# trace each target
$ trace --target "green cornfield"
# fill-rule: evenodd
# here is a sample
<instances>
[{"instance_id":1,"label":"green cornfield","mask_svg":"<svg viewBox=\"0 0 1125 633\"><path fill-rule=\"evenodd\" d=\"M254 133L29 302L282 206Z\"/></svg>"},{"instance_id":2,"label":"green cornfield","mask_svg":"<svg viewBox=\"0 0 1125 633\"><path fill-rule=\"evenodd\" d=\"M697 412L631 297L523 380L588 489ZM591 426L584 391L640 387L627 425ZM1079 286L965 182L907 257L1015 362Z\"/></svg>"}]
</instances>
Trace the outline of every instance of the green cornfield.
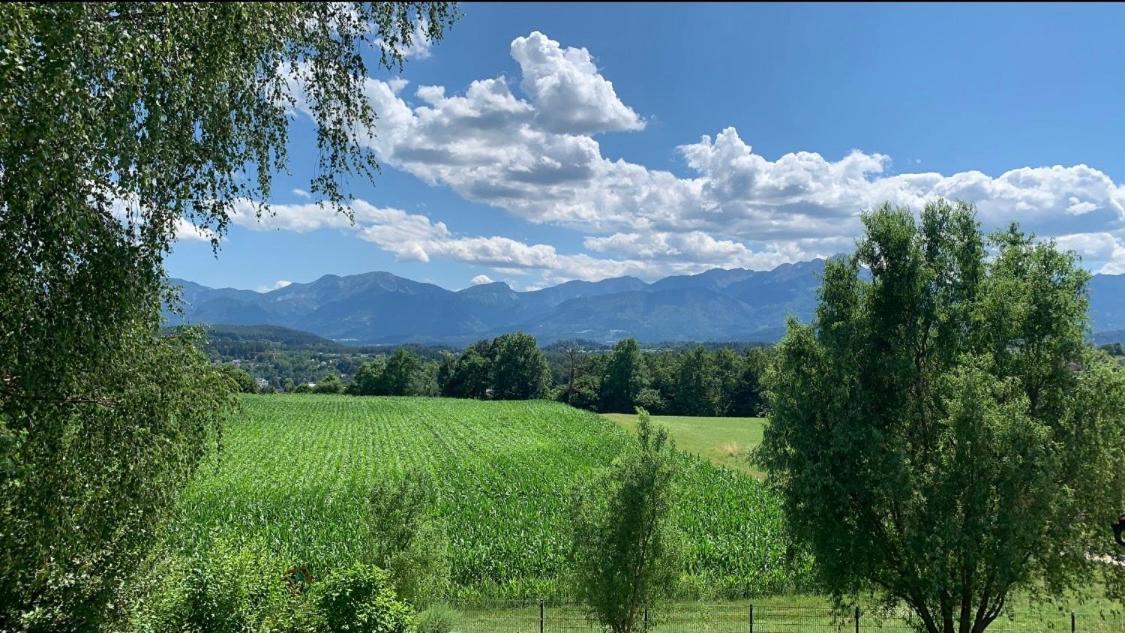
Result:
<instances>
[{"instance_id":1,"label":"green cornfield","mask_svg":"<svg viewBox=\"0 0 1125 633\"><path fill-rule=\"evenodd\" d=\"M525 598L558 595L568 564L568 504L571 487L611 462L633 438L608 419L556 403L535 401L488 402L426 398L389 398L312 395L245 396L241 415L227 426L217 458L202 467L195 482L185 492L164 539L170 554L196 554L221 539L225 543L251 542L267 548L275 558L322 572L355 559L362 542L366 496L373 482L391 472L412 469L430 470L439 486L439 509L448 529L455 597ZM789 590L808 575L807 564L789 561L779 502L758 480L685 453L678 522L685 534L688 556L679 591L689 597L742 597Z\"/></svg>"}]
</instances>

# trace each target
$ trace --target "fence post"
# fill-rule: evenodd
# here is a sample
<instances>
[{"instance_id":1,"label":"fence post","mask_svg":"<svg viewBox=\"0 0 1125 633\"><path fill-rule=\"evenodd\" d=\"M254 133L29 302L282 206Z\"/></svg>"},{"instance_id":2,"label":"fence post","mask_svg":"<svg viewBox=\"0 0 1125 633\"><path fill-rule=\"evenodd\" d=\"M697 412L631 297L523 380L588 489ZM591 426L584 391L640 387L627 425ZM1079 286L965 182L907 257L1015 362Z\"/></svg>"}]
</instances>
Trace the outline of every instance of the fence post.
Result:
<instances>
[{"instance_id":1,"label":"fence post","mask_svg":"<svg viewBox=\"0 0 1125 633\"><path fill-rule=\"evenodd\" d=\"M754 629L754 609L753 604L750 604L748 613L749 633L753 633Z\"/></svg>"},{"instance_id":2,"label":"fence post","mask_svg":"<svg viewBox=\"0 0 1125 633\"><path fill-rule=\"evenodd\" d=\"M545 606L543 600L539 600L539 633L544 633L545 627Z\"/></svg>"},{"instance_id":3,"label":"fence post","mask_svg":"<svg viewBox=\"0 0 1125 633\"><path fill-rule=\"evenodd\" d=\"M643 631L646 633L649 631L649 616L648 607L646 606L643 611Z\"/></svg>"},{"instance_id":4,"label":"fence post","mask_svg":"<svg viewBox=\"0 0 1125 633\"><path fill-rule=\"evenodd\" d=\"M1072 609L1070 618L1071 628L1070 626L1071 633L1076 633L1076 614Z\"/></svg>"},{"instance_id":5,"label":"fence post","mask_svg":"<svg viewBox=\"0 0 1125 633\"><path fill-rule=\"evenodd\" d=\"M860 633L860 610L858 606L856 606L854 611L855 633Z\"/></svg>"}]
</instances>

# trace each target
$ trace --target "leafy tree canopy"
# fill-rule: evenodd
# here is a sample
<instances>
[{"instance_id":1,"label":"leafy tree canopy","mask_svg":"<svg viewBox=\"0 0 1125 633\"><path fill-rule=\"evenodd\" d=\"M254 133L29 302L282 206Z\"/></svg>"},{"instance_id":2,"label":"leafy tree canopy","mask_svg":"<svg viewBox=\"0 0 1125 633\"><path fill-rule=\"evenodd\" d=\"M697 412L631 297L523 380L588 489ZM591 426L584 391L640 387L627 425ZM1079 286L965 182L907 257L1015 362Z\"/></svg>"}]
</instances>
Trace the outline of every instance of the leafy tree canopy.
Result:
<instances>
[{"instance_id":1,"label":"leafy tree canopy","mask_svg":"<svg viewBox=\"0 0 1125 633\"><path fill-rule=\"evenodd\" d=\"M1002 614L1016 590L1044 598L1087 585L1094 575L1119 576L1119 569L1096 560L1114 547L1107 528L1125 500L1125 377L1110 359L1085 344L1088 274L1077 266L1073 255L1011 229L984 240L970 206L939 201L927 204L918 221L908 210L885 207L862 216L867 235L852 258L827 264L815 323L805 326L792 321L766 377L770 423L757 456L782 494L788 521L813 551L826 584L839 599L871 592L888 602L909 606L929 633L979 633ZM870 270L870 281L861 280L861 267Z\"/></svg>"},{"instance_id":2,"label":"leafy tree canopy","mask_svg":"<svg viewBox=\"0 0 1125 633\"><path fill-rule=\"evenodd\" d=\"M637 396L648 382L643 360L636 340L629 338L618 342L614 347L601 384L601 410L609 412L632 412Z\"/></svg>"},{"instance_id":3,"label":"leafy tree canopy","mask_svg":"<svg viewBox=\"0 0 1125 633\"><path fill-rule=\"evenodd\" d=\"M493 343L494 357L492 362L494 397L498 399L535 399L543 396L550 385L550 371L544 354L538 347L534 337L521 332L499 336Z\"/></svg>"},{"instance_id":4,"label":"leafy tree canopy","mask_svg":"<svg viewBox=\"0 0 1125 633\"><path fill-rule=\"evenodd\" d=\"M346 212L342 179L348 174L371 176L378 165L358 138L377 118L363 92L367 70L362 52L370 44L384 67L398 66L420 20L428 38L439 39L456 15L447 3L123 3L0 5L0 268L0 525L0 630L90 630L115 613L113 594L145 552L155 526L204 453L231 401L227 382L201 359L190 336L160 336L160 305L168 295L162 263L177 233L193 226L219 240L235 212L263 212L273 172L287 166L288 111L298 106L311 115L316 131L319 163L309 188L324 202Z\"/></svg>"}]
</instances>

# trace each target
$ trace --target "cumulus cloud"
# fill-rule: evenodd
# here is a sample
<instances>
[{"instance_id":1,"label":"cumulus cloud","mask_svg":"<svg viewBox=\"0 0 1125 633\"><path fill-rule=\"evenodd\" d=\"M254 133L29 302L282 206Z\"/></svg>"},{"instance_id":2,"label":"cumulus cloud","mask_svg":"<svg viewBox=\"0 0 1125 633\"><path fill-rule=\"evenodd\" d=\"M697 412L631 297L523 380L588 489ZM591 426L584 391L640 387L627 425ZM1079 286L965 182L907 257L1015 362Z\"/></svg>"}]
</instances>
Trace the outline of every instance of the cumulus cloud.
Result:
<instances>
[{"instance_id":1,"label":"cumulus cloud","mask_svg":"<svg viewBox=\"0 0 1125 633\"><path fill-rule=\"evenodd\" d=\"M213 237L213 233L206 229L202 229L182 218L178 218L176 224L175 239L179 241L211 241Z\"/></svg>"},{"instance_id":2,"label":"cumulus cloud","mask_svg":"<svg viewBox=\"0 0 1125 633\"><path fill-rule=\"evenodd\" d=\"M403 48L401 52L406 59L425 59L431 57L431 49L432 43L427 34L429 27L429 21L423 18L416 21L412 32L410 45Z\"/></svg>"},{"instance_id":3,"label":"cumulus cloud","mask_svg":"<svg viewBox=\"0 0 1125 633\"><path fill-rule=\"evenodd\" d=\"M488 276L484 274L480 274L470 279L470 284L474 286L478 285L487 284L493 283L493 280Z\"/></svg>"},{"instance_id":4,"label":"cumulus cloud","mask_svg":"<svg viewBox=\"0 0 1125 633\"><path fill-rule=\"evenodd\" d=\"M977 170L946 175L935 172L889 174L890 156L857 150L835 160L810 151L789 152L771 160L757 153L731 127L676 148L693 176L683 177L628 161L604 157L594 132L642 128L644 122L618 98L585 49L565 48L539 32L512 41L511 50L521 69L520 86L527 99L515 95L504 77L476 80L463 93L450 95L444 86L421 86L415 94L424 104L413 108L398 93L401 88L371 78L366 90L381 115L379 134L365 139L382 160L431 184L448 186L465 198L498 207L526 220L572 227L591 234L651 234L684 233L696 240L704 233L732 254L747 243L853 238L860 232L859 212L886 201L916 209L937 195L976 203L985 228L997 228L1017 219L1026 229L1045 235L1117 229L1125 223L1125 189L1100 170L1084 165L1016 168L993 177Z\"/></svg>"},{"instance_id":5,"label":"cumulus cloud","mask_svg":"<svg viewBox=\"0 0 1125 633\"><path fill-rule=\"evenodd\" d=\"M363 200L356 200L349 206L354 222L328 205L314 204L269 204L259 218L257 206L247 201L238 201L232 220L236 225L253 230L282 230L305 232L322 229L343 229L393 255L400 261L429 262L437 258L491 268L507 275L531 274L539 277L526 285L533 286L575 279L592 280L628 275L652 280L666 275L699 272L715 266L714 262L685 259L675 260L646 257L642 250L621 253L624 257L596 257L586 253L561 253L551 244L532 244L498 235L459 235L450 230L445 223L395 208L378 207ZM746 263L757 262L767 267L798 259L797 251L787 254L775 248L760 255L745 249Z\"/></svg>"},{"instance_id":6,"label":"cumulus cloud","mask_svg":"<svg viewBox=\"0 0 1125 633\"><path fill-rule=\"evenodd\" d=\"M398 49L402 54L405 59L426 59L430 57L432 53L432 43L427 34L429 23L428 19L422 17L414 22L411 34L411 43L407 46L399 45ZM380 37L375 39L374 43L377 48L382 48L386 46L384 40Z\"/></svg>"},{"instance_id":7,"label":"cumulus cloud","mask_svg":"<svg viewBox=\"0 0 1125 633\"><path fill-rule=\"evenodd\" d=\"M537 120L548 130L565 133L588 133L644 129L644 121L618 98L612 83L600 74L589 52L584 48L564 48L540 32L535 31L525 37L517 37L510 45L511 54L520 66L522 76L521 89L530 97L536 108Z\"/></svg>"},{"instance_id":8,"label":"cumulus cloud","mask_svg":"<svg viewBox=\"0 0 1125 633\"><path fill-rule=\"evenodd\" d=\"M917 210L937 196L974 202L986 231L1018 221L1024 229L1046 237L1067 237L1093 269L1107 271L1125 268L1125 188L1100 170L1083 164L1023 167L992 175L973 170L949 174L927 171L894 173L889 155L857 149L837 158L810 151L792 151L773 158L760 155L732 126L675 148L687 169L687 176L604 155L595 134L644 129L644 120L622 101L587 49L567 47L537 31L511 41L510 52L521 72L517 82L501 76L477 79L459 91L436 85L419 86L408 103L403 79L366 81L365 92L380 115L377 134L361 131L361 139L383 162L432 184L449 187L465 199L497 207L527 221L574 228L586 234L584 253L560 253L550 244L529 244L501 236L459 236L439 222L389 209L356 209L359 235L404 259L427 261L436 256L513 271L541 270L545 276L580 278L633 274L640 276L694 271L716 266L761 268L850 250L861 231L860 212L887 201ZM347 225L317 209L293 206L268 220L274 225L300 231Z\"/></svg>"},{"instance_id":9,"label":"cumulus cloud","mask_svg":"<svg viewBox=\"0 0 1125 633\"><path fill-rule=\"evenodd\" d=\"M1059 247L1073 251L1082 258L1083 262L1095 272L1109 274L1120 274L1125 273L1125 231L1119 231L1116 235L1108 232L1082 233L1063 235L1056 238L1056 242Z\"/></svg>"}]
</instances>

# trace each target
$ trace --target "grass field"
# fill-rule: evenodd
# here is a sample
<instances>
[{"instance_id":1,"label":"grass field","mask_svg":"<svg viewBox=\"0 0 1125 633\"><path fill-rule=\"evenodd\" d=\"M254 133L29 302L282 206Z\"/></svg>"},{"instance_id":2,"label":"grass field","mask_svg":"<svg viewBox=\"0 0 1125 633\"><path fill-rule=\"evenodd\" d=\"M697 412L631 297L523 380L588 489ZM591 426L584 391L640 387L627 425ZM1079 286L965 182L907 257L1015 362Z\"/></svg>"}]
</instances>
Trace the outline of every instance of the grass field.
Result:
<instances>
[{"instance_id":1,"label":"grass field","mask_svg":"<svg viewBox=\"0 0 1125 633\"><path fill-rule=\"evenodd\" d=\"M550 402L485 402L445 399L291 395L245 396L243 414L226 428L220 460L206 465L183 496L178 518L168 536L169 547L182 553L210 547L216 538L228 543L260 543L284 560L322 570L354 559L361 544L366 495L373 481L388 472L414 468L431 470L440 486L440 511L447 523L453 559L453 579L461 596L530 597L554 593L567 564L568 542L567 504L570 487L607 465L632 440L629 433L603 417ZM785 539L778 500L753 478L685 453L681 503L677 507L677 521L688 539L688 569L681 583L686 594L741 596L780 591L789 586L795 574L785 560Z\"/></svg>"},{"instance_id":2,"label":"grass field","mask_svg":"<svg viewBox=\"0 0 1125 633\"><path fill-rule=\"evenodd\" d=\"M840 633L852 633L856 630L854 617L849 609L842 613L833 611L827 598L813 595L792 595L710 603L694 602L670 602L657 605L651 613L650 633ZM988 633L1069 633L1071 629L1071 611L1075 611L1075 630L1082 633L1125 633L1125 617L1120 606L1104 600L1092 600L1065 606L1032 604L1016 599L1011 617L1001 617L987 628ZM460 633L533 633L539 630L539 607L533 604L460 608L454 630ZM544 632L601 633L605 630L591 622L581 607L547 605L544 612ZM891 614L860 613L860 633L917 633L906 610ZM753 624L751 628L751 606L753 606Z\"/></svg>"},{"instance_id":3,"label":"grass field","mask_svg":"<svg viewBox=\"0 0 1125 633\"><path fill-rule=\"evenodd\" d=\"M749 474L760 479L764 477L764 473L751 466L746 454L761 443L766 422L765 418L653 416L652 420L668 428L678 448L705 458L719 465ZM636 425L636 414L603 414L632 433Z\"/></svg>"}]
</instances>

